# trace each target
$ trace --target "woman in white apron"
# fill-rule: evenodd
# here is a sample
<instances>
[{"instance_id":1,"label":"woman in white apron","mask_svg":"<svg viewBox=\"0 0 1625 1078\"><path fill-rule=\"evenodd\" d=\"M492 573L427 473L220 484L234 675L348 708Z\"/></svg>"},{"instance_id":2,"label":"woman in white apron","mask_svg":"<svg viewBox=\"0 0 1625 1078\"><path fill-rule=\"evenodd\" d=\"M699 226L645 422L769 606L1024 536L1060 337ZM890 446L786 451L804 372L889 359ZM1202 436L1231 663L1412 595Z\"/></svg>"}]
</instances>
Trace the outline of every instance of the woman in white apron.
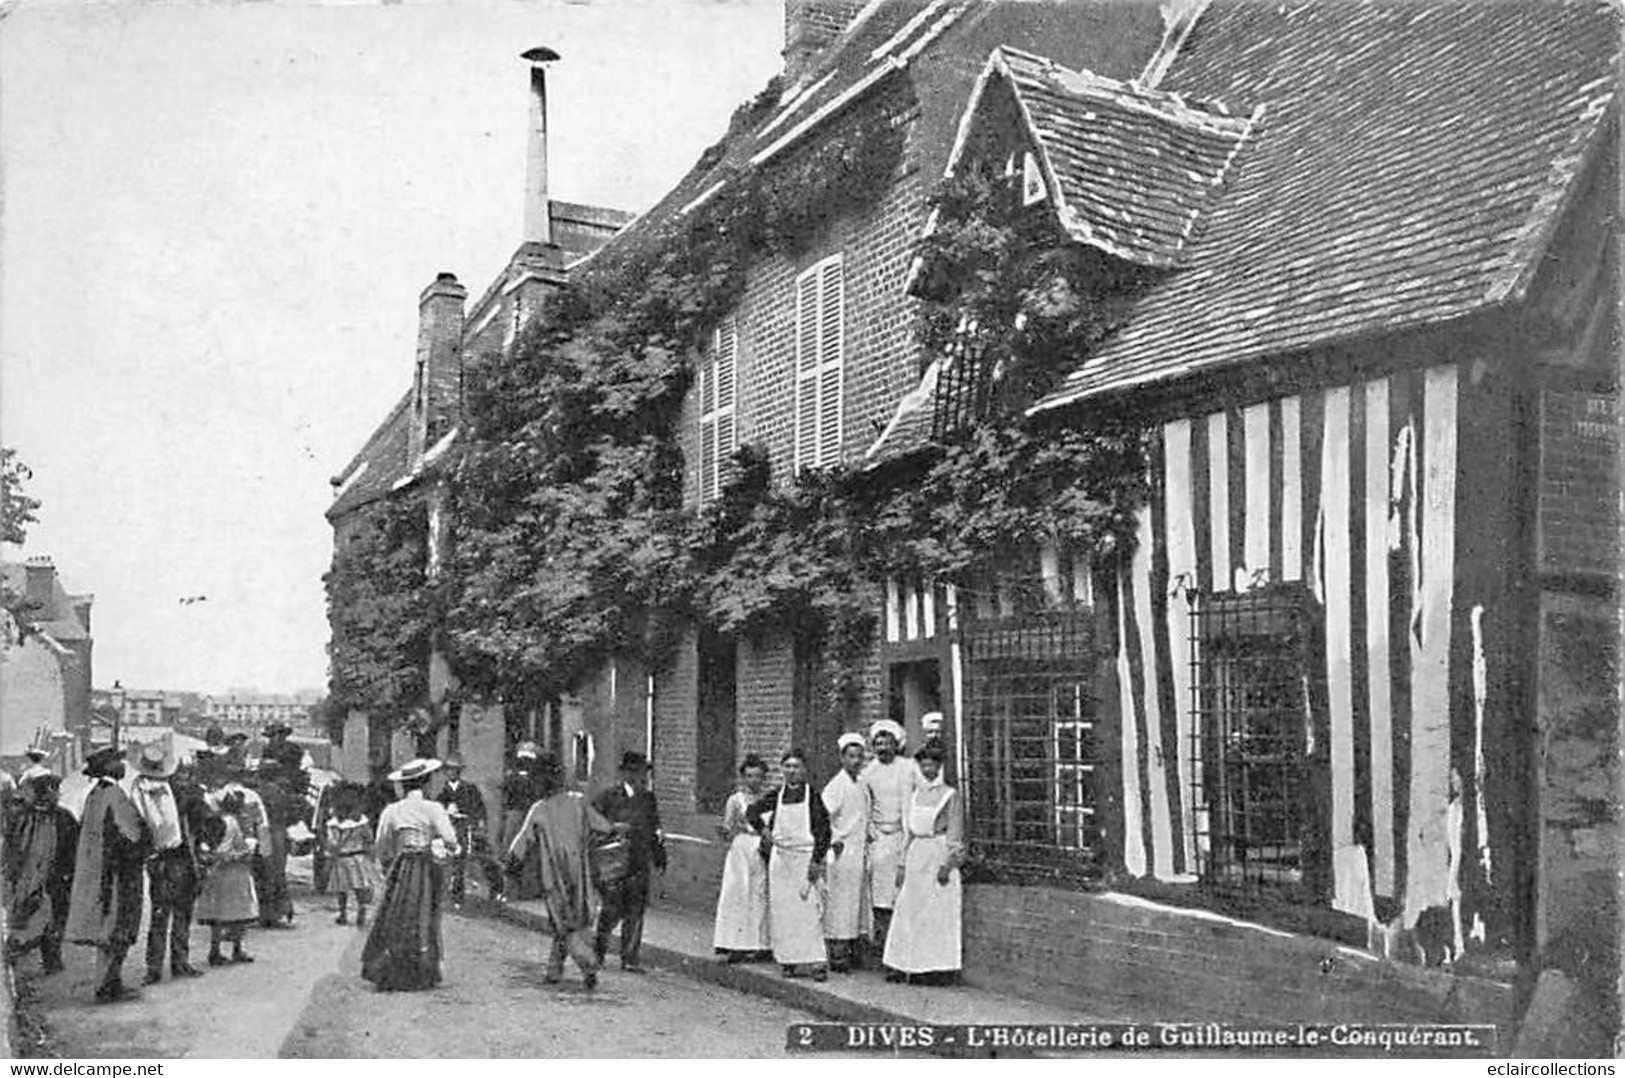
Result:
<instances>
[{"instance_id":1,"label":"woman in white apron","mask_svg":"<svg viewBox=\"0 0 1625 1078\"><path fill-rule=\"evenodd\" d=\"M863 964L863 943L872 929L872 912L866 876L866 840L870 814L869 789L858 779L866 759L865 739L860 733L845 733L838 740L841 768L823 789L821 798L830 815L831 835L823 929L832 972L846 972Z\"/></svg>"},{"instance_id":2,"label":"woman in white apron","mask_svg":"<svg viewBox=\"0 0 1625 1078\"><path fill-rule=\"evenodd\" d=\"M740 766L742 788L731 795L725 807L723 822L718 829L720 837L729 844L715 916L714 949L731 963L762 956L771 949L767 918L767 867L760 854L760 838L747 819L748 808L760 799L767 769L765 762L755 754L748 754Z\"/></svg>"},{"instance_id":3,"label":"woman in white apron","mask_svg":"<svg viewBox=\"0 0 1625 1078\"><path fill-rule=\"evenodd\" d=\"M771 835L771 853L768 870L769 922L774 955L788 978L810 973L815 981L827 980L827 956L822 928L824 860L830 845L829 817L821 798L808 785L804 754L792 749L780 760L785 783L781 790L774 791L748 809L747 818L753 827ZM771 825L763 822L771 814Z\"/></svg>"},{"instance_id":4,"label":"woman in white apron","mask_svg":"<svg viewBox=\"0 0 1625 1078\"><path fill-rule=\"evenodd\" d=\"M945 783L941 774L945 753L939 741L923 746L915 756L924 783L915 792L905 821L908 835L903 865L897 879L899 890L892 924L887 936L883 960L890 978L952 983L957 980L961 965L961 929L962 895L959 867L963 857L963 824L961 804L956 791Z\"/></svg>"}]
</instances>

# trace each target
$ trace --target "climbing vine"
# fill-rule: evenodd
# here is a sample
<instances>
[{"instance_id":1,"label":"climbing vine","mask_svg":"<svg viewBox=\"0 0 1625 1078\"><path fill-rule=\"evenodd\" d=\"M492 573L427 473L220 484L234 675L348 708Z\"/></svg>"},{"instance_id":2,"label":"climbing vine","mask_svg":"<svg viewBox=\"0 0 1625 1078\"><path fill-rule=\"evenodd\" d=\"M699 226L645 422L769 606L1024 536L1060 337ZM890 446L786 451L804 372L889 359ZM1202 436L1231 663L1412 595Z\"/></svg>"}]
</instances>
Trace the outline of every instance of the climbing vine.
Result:
<instances>
[{"instance_id":1,"label":"climbing vine","mask_svg":"<svg viewBox=\"0 0 1625 1078\"><path fill-rule=\"evenodd\" d=\"M395 725L427 700L427 669L435 632L442 616L439 594L427 580L428 518L421 496L379 500L358 511L350 532L337 543L330 571L324 576L330 622L328 707L337 715L354 708L367 710Z\"/></svg>"}]
</instances>

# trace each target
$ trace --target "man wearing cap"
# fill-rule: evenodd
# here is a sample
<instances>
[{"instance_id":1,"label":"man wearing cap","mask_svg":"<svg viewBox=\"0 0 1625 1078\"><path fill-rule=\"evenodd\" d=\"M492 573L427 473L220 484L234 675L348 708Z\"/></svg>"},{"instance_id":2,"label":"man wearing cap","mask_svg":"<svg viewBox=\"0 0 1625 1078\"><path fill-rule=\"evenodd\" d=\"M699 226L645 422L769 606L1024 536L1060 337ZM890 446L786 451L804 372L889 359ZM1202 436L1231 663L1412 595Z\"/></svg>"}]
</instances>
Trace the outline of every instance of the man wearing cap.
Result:
<instances>
[{"instance_id":1,"label":"man wearing cap","mask_svg":"<svg viewBox=\"0 0 1625 1078\"><path fill-rule=\"evenodd\" d=\"M32 747L24 751L29 763L19 775L17 781L20 793L26 794L25 786L33 780L54 774L44 762L49 754L46 750L36 747Z\"/></svg>"},{"instance_id":2,"label":"man wearing cap","mask_svg":"<svg viewBox=\"0 0 1625 1078\"><path fill-rule=\"evenodd\" d=\"M478 786L462 779L464 764L460 756L454 753L448 756L440 768L445 780L435 799L445 807L454 824L462 854L451 863L450 893L454 904L461 905L465 897L467 865L470 858L477 858L484 867L489 891L493 894L500 890L500 871L490 856L490 849L486 832L487 810L483 795Z\"/></svg>"},{"instance_id":3,"label":"man wearing cap","mask_svg":"<svg viewBox=\"0 0 1625 1078\"><path fill-rule=\"evenodd\" d=\"M152 837L152 849L146 867L151 908L147 935L145 984L153 984L161 981L166 951L172 977L194 977L202 974L189 963L189 939L199 879L193 835L169 780L177 768L160 743L145 745L137 762L137 774L130 799Z\"/></svg>"},{"instance_id":4,"label":"man wearing cap","mask_svg":"<svg viewBox=\"0 0 1625 1078\"><path fill-rule=\"evenodd\" d=\"M527 740L519 743L502 783L503 826L501 840L505 846L511 845L517 835L532 804L543 796L537 774L539 749L535 742ZM541 888L539 870L527 860L520 869L517 897L522 899L541 897ZM503 888L499 879L497 887L498 898L502 896Z\"/></svg>"},{"instance_id":5,"label":"man wearing cap","mask_svg":"<svg viewBox=\"0 0 1625 1078\"><path fill-rule=\"evenodd\" d=\"M113 1003L140 995L122 983L122 967L128 950L139 934L143 909L143 866L151 844L147 828L119 781L125 776L124 750L108 747L90 754L82 772L93 781L84 805L65 935L67 941L98 948L98 1002Z\"/></svg>"},{"instance_id":6,"label":"man wearing cap","mask_svg":"<svg viewBox=\"0 0 1625 1078\"><path fill-rule=\"evenodd\" d=\"M871 929L872 912L866 889L867 833L870 820L869 789L859 778L867 758L864 736L850 731L838 739L841 768L823 788L822 799L830 819L831 843L828 859L827 897L823 913L823 931L832 972L845 972L862 964L862 942Z\"/></svg>"},{"instance_id":7,"label":"man wearing cap","mask_svg":"<svg viewBox=\"0 0 1625 1078\"><path fill-rule=\"evenodd\" d=\"M647 788L648 761L642 752L630 751L624 753L619 771L619 782L594 798L593 806L613 824L630 824L625 840L628 844L628 874L605 889L595 940L596 955L600 966L608 949L609 939L617 923L621 925L620 950L621 966L624 971L641 973L640 952L644 917L648 901L651 866L665 872L667 861L657 803L653 792Z\"/></svg>"},{"instance_id":8,"label":"man wearing cap","mask_svg":"<svg viewBox=\"0 0 1625 1078\"><path fill-rule=\"evenodd\" d=\"M12 963L37 946L46 975L62 971L61 947L73 880L79 826L72 813L59 805L61 777L49 772L30 781L25 788L28 800L13 820L4 845L4 875L10 896L8 930L5 947L7 963Z\"/></svg>"},{"instance_id":9,"label":"man wearing cap","mask_svg":"<svg viewBox=\"0 0 1625 1078\"><path fill-rule=\"evenodd\" d=\"M904 823L918 780L918 772L913 762L900 754L906 740L906 733L897 722L883 718L871 725L869 735L875 756L861 773L861 782L870 796L868 872L876 945L883 948L897 893L896 875L907 839Z\"/></svg>"}]
</instances>

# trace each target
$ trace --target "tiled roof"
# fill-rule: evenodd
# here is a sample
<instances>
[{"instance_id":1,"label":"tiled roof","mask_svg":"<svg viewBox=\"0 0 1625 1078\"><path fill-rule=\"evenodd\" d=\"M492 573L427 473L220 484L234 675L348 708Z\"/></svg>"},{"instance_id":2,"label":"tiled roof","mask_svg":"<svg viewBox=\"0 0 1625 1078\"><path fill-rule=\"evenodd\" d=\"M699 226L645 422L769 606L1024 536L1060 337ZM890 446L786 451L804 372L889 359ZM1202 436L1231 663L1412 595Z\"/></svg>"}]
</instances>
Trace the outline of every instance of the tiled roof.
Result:
<instances>
[{"instance_id":1,"label":"tiled roof","mask_svg":"<svg viewBox=\"0 0 1625 1078\"><path fill-rule=\"evenodd\" d=\"M1233 117L1219 104L1194 102L1177 95L1090 73L1069 70L1039 56L1006 47L995 51L988 68L1009 78L1044 159L1061 224L1074 239L1139 265L1163 268L1177 263L1201 216L1213 200L1251 125L1248 118Z\"/></svg>"},{"instance_id":2,"label":"tiled roof","mask_svg":"<svg viewBox=\"0 0 1625 1078\"><path fill-rule=\"evenodd\" d=\"M337 496L326 512L328 520L335 520L387 494L398 480L407 474L409 466L412 393L407 391L338 478L340 482Z\"/></svg>"},{"instance_id":3,"label":"tiled roof","mask_svg":"<svg viewBox=\"0 0 1625 1078\"><path fill-rule=\"evenodd\" d=\"M1149 288L1122 330L1101 345L1039 408L1325 344L1449 320L1522 299L1589 147L1610 115L1620 21L1611 6L1593 2L1544 2L1299 0L1287 3L1213 0L1169 69L1163 85L1242 110L1262 105L1264 113L1185 264Z\"/></svg>"}]
</instances>

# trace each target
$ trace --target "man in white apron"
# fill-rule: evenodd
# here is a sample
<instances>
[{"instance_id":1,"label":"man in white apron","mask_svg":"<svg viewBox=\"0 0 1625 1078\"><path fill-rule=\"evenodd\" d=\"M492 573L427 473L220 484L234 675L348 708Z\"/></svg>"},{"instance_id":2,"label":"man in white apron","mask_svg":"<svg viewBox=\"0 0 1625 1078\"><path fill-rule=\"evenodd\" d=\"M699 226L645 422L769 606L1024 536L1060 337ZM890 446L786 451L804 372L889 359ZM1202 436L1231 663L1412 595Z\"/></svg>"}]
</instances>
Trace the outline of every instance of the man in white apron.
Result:
<instances>
[{"instance_id":1,"label":"man in white apron","mask_svg":"<svg viewBox=\"0 0 1625 1078\"><path fill-rule=\"evenodd\" d=\"M838 740L841 768L822 790L822 800L830 815L831 843L827 873L828 886L823 925L832 971L845 972L863 964L862 943L871 929L871 908L866 889L867 835L870 814L868 789L858 780L866 759L865 738L859 733L845 733Z\"/></svg>"},{"instance_id":2,"label":"man in white apron","mask_svg":"<svg viewBox=\"0 0 1625 1078\"><path fill-rule=\"evenodd\" d=\"M786 978L810 974L815 981L827 980L827 957L822 926L824 862L831 843L829 817L821 798L808 785L804 754L792 749L780 760L785 784L750 807L746 816L754 830L771 836L772 847L768 869L769 922L775 960L780 963Z\"/></svg>"},{"instance_id":3,"label":"man in white apron","mask_svg":"<svg viewBox=\"0 0 1625 1078\"><path fill-rule=\"evenodd\" d=\"M868 874L873 914L876 947L883 951L897 893L896 875L906 843L905 820L918 781L918 771L913 761L900 754L906 740L906 732L895 721L884 719L872 724L869 734L875 757L862 772L861 783L867 789L870 799Z\"/></svg>"}]
</instances>

